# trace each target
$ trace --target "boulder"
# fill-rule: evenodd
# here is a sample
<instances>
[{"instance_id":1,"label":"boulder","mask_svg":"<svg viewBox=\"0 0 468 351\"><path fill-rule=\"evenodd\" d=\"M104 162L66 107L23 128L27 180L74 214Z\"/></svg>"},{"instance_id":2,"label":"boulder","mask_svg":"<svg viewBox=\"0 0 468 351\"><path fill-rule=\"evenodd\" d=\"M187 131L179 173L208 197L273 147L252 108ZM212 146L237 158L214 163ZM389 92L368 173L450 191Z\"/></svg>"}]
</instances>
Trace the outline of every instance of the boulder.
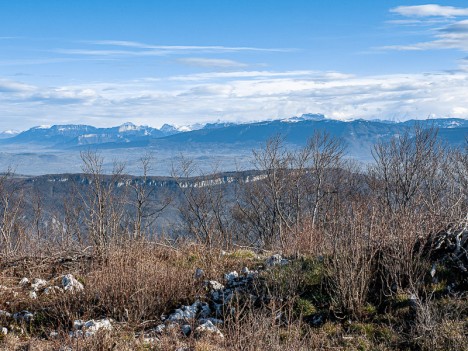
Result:
<instances>
[{"instance_id":1,"label":"boulder","mask_svg":"<svg viewBox=\"0 0 468 351\"><path fill-rule=\"evenodd\" d=\"M201 268L197 268L195 272L194 277L195 279L199 279L203 278L204 274L204 272Z\"/></svg>"},{"instance_id":2,"label":"boulder","mask_svg":"<svg viewBox=\"0 0 468 351\"><path fill-rule=\"evenodd\" d=\"M181 326L181 330L182 332L185 336L189 336L192 330L191 326L187 324L185 324Z\"/></svg>"},{"instance_id":3,"label":"boulder","mask_svg":"<svg viewBox=\"0 0 468 351\"><path fill-rule=\"evenodd\" d=\"M32 284L31 285L32 290L36 292L38 291L46 286L47 286L47 281L39 278L35 278Z\"/></svg>"},{"instance_id":4,"label":"boulder","mask_svg":"<svg viewBox=\"0 0 468 351\"><path fill-rule=\"evenodd\" d=\"M68 274L62 277L62 285L64 290L70 292L79 292L84 290L84 288L83 284L76 279L74 277L72 274Z\"/></svg>"},{"instance_id":5,"label":"boulder","mask_svg":"<svg viewBox=\"0 0 468 351\"><path fill-rule=\"evenodd\" d=\"M206 284L209 290L211 291L215 291L224 289L224 285L214 280L209 280L211 281L207 281Z\"/></svg>"},{"instance_id":6,"label":"boulder","mask_svg":"<svg viewBox=\"0 0 468 351\"><path fill-rule=\"evenodd\" d=\"M221 332L210 320L207 320L202 323L195 329L195 333L197 337L210 336L214 336L220 338L224 338L224 336Z\"/></svg>"},{"instance_id":7,"label":"boulder","mask_svg":"<svg viewBox=\"0 0 468 351\"><path fill-rule=\"evenodd\" d=\"M283 258L280 254L276 254L271 256L265 261L266 266L269 267L277 266L281 265L285 265L289 263L289 261L288 260Z\"/></svg>"},{"instance_id":8,"label":"boulder","mask_svg":"<svg viewBox=\"0 0 468 351\"><path fill-rule=\"evenodd\" d=\"M228 284L234 281L239 278L237 271L233 271L224 275L225 279L226 280Z\"/></svg>"},{"instance_id":9,"label":"boulder","mask_svg":"<svg viewBox=\"0 0 468 351\"><path fill-rule=\"evenodd\" d=\"M199 301L197 301L191 305L183 306L181 308L177 309L170 315L169 314L168 320L172 322L185 321L189 321L195 319L201 305Z\"/></svg>"},{"instance_id":10,"label":"boulder","mask_svg":"<svg viewBox=\"0 0 468 351\"><path fill-rule=\"evenodd\" d=\"M71 337L76 337L74 338L83 337L90 337L100 330L112 330L113 328L111 322L111 320L106 318L107 319L95 320L90 320L85 322L81 320L75 320L73 324L75 330L69 333Z\"/></svg>"}]
</instances>

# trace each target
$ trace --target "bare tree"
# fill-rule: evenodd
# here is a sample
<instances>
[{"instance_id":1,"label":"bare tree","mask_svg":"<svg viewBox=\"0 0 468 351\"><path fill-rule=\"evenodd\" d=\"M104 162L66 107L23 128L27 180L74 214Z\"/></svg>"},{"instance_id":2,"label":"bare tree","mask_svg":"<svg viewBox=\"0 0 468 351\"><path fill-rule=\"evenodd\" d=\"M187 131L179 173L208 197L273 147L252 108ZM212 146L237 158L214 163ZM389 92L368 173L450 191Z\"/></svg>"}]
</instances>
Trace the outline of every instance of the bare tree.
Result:
<instances>
[{"instance_id":1,"label":"bare tree","mask_svg":"<svg viewBox=\"0 0 468 351\"><path fill-rule=\"evenodd\" d=\"M344 151L344 147L340 141L324 133L315 132L305 147L297 149L285 146L283 138L276 136L268 140L264 149L254 151L254 165L259 174L256 180L243 183L235 210L235 216L242 225L254 232L263 245L270 246L278 243L284 249L286 240L290 235L297 236L304 228L304 223L312 221L312 228L316 225L326 198L335 193L337 188L337 183L332 181L334 172L339 169Z\"/></svg>"},{"instance_id":2,"label":"bare tree","mask_svg":"<svg viewBox=\"0 0 468 351\"><path fill-rule=\"evenodd\" d=\"M232 238L229 228L229 220L227 206L225 199L225 192L222 187L223 179L216 176L216 166L214 168L211 176L206 176L201 171L195 177L196 167L193 161L183 158L180 163L178 169L173 171L173 175L182 194L182 200L179 209L182 216L188 228L189 233L193 235L197 241L203 244L209 249L219 246L227 248L232 244Z\"/></svg>"},{"instance_id":3,"label":"bare tree","mask_svg":"<svg viewBox=\"0 0 468 351\"><path fill-rule=\"evenodd\" d=\"M376 163L369 168L369 173L373 182L369 183L375 192L380 192L387 208L393 212L406 209L417 202L419 197L427 188L429 182L435 178L440 167L440 163L443 158L443 149L437 138L437 130L431 127L425 128L421 125L417 125L412 129L408 129L401 135L394 138L389 142L377 142L372 153Z\"/></svg>"},{"instance_id":4,"label":"bare tree","mask_svg":"<svg viewBox=\"0 0 468 351\"><path fill-rule=\"evenodd\" d=\"M124 200L122 194L119 198L116 193L116 189L121 185L122 177L124 166L121 164L114 163L113 171L110 176L106 178L104 174L103 164L104 160L97 152L87 151L80 154L83 162L83 171L89 179L88 189L83 198L85 208L86 222L89 237L95 246L98 253L101 254L107 250L112 238L116 236L119 232L124 210L123 206Z\"/></svg>"},{"instance_id":5,"label":"bare tree","mask_svg":"<svg viewBox=\"0 0 468 351\"><path fill-rule=\"evenodd\" d=\"M8 257L16 253L25 239L25 233L21 219L23 215L24 207L24 195L22 190L18 187L13 178L13 171L9 169L0 176L0 242L2 249L4 255Z\"/></svg>"},{"instance_id":6,"label":"bare tree","mask_svg":"<svg viewBox=\"0 0 468 351\"><path fill-rule=\"evenodd\" d=\"M156 205L156 195L157 190L156 186L152 185L149 176L151 169L151 163L153 160L152 154L146 153L140 160L142 176L128 183L132 196L130 203L134 211L133 230L132 229L134 239L143 239L148 232L149 229L166 208L172 203L172 197L167 194L161 198L160 196Z\"/></svg>"}]
</instances>

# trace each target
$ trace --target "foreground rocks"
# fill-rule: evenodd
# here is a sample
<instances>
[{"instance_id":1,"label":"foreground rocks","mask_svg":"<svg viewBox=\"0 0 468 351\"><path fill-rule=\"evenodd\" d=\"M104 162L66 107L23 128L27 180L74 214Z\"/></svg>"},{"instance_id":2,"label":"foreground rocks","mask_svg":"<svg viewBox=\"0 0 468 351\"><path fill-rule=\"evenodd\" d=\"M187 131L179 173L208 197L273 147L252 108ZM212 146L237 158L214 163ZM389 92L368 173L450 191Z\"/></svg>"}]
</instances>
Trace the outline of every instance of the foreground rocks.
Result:
<instances>
[{"instance_id":1,"label":"foreground rocks","mask_svg":"<svg viewBox=\"0 0 468 351\"><path fill-rule=\"evenodd\" d=\"M223 325L225 316L235 312L235 308L232 304L233 297L237 294L248 298L253 303L270 298L262 294L257 288L254 283L259 274L258 270L251 271L248 267L244 267L240 274L236 271L229 272L224 275L224 284L214 280L207 280L203 282L207 292L202 301L197 299L193 304L180 307L167 316L163 316L163 323L151 330L144 333L144 339L149 342L157 340L160 335L166 332L177 330L182 334L187 336L193 333L195 337L200 337L209 336L222 339L224 336L219 327ZM277 265L286 265L289 261L283 259L281 255L274 255L265 260L264 269L268 269ZM199 279L202 275L198 268L194 275L195 279Z\"/></svg>"},{"instance_id":2,"label":"foreground rocks","mask_svg":"<svg viewBox=\"0 0 468 351\"><path fill-rule=\"evenodd\" d=\"M101 330L105 330L109 331L113 329L112 320L105 318L107 319L95 320L93 319L88 321L76 320L74 322L74 331L72 331L68 334L72 337L78 338L79 337L89 337L94 336L97 332Z\"/></svg>"},{"instance_id":3,"label":"foreground rocks","mask_svg":"<svg viewBox=\"0 0 468 351\"><path fill-rule=\"evenodd\" d=\"M225 337L221 330L225 318L235 313L235 305L232 298L237 295L246 298L253 303L267 299L257 288L255 282L261 270L270 269L275 266L289 263L278 254L267 258L257 270L251 270L247 267L243 268L240 273L233 271L225 273L223 282L212 280L203 280L205 273L200 269L196 270L194 276L194 284L201 284L205 289L205 294L197 298L192 304L179 307L166 316L161 317L162 323L151 329L137 333L134 337L142 337L144 342L157 342L164 333L175 332L181 335L202 338L208 337L220 340ZM70 273L49 281L37 277L32 279L25 277L20 280L17 287L12 290L17 294L33 300L49 299L61 294L74 294L85 292L85 286ZM114 330L116 322L105 317L101 319L75 320L72 327L68 332L70 338L89 338L102 331L107 332ZM23 334L25 330L20 326L27 327L36 321L35 313L27 310L16 312L10 312L0 309L0 321L7 322L3 327L0 323L0 331L4 336L13 332ZM52 330L49 334L49 338L53 339L59 336L58 331ZM20 329L12 326L17 324Z\"/></svg>"}]
</instances>

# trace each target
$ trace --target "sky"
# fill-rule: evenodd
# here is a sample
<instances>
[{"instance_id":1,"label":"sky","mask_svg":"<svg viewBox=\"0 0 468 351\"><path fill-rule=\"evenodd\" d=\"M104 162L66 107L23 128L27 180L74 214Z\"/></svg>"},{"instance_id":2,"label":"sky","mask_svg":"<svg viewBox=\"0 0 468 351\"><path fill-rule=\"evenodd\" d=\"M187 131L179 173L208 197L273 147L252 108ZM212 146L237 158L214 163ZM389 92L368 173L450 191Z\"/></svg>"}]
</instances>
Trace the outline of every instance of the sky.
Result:
<instances>
[{"instance_id":1,"label":"sky","mask_svg":"<svg viewBox=\"0 0 468 351\"><path fill-rule=\"evenodd\" d=\"M90 124L96 126L115 126L127 122L158 127L165 123L180 125L218 121L244 122L288 117L309 113L321 113L336 119L383 119L397 121L438 117L468 118L468 1L422 1L366 0L352 1L340 0L99 0L0 0L0 130L24 130L37 125L70 124Z\"/></svg>"}]
</instances>

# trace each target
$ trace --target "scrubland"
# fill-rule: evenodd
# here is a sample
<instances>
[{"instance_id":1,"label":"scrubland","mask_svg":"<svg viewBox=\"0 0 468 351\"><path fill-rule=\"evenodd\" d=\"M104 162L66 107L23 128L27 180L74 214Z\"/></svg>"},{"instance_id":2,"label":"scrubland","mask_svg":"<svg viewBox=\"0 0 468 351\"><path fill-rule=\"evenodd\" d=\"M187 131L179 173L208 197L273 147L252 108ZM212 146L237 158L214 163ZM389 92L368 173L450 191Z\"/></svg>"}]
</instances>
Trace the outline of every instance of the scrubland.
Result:
<instances>
[{"instance_id":1,"label":"scrubland","mask_svg":"<svg viewBox=\"0 0 468 351\"><path fill-rule=\"evenodd\" d=\"M154 197L157 190L146 182L150 172L150 157L143 157L141 181L125 182L124 167L118 164L111 175L103 175L100 154L88 152L81 155L87 180L86 187L70 189L70 198L52 220L46 221L40 193L27 197L9 172L0 180L0 328L0 349L11 350L365 350L468 350L468 155L466 150L450 150L438 141L436 129L418 126L388 143L379 143L373 148L374 163L364 166L346 158L346 146L324 134L314 134L304 148L291 150L277 137L268 141L264 148L253 152L254 177L229 180L229 190L210 175L198 174L194 162L186 159L174 168L173 178L178 186L177 191L168 197ZM172 204L176 204L180 216L175 228L155 228L154 220Z\"/></svg>"}]
</instances>

